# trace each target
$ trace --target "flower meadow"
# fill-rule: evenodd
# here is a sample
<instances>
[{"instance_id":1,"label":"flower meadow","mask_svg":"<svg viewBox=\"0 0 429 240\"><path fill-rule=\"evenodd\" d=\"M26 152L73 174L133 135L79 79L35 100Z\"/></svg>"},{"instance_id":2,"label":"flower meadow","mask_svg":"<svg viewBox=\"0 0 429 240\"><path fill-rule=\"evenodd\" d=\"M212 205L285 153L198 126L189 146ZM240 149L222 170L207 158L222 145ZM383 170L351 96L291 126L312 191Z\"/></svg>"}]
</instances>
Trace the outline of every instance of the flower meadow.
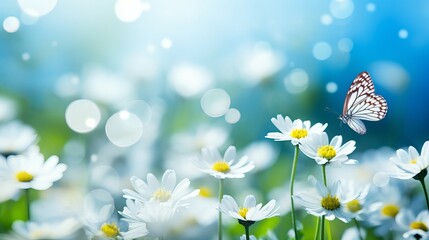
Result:
<instances>
[{"instance_id":1,"label":"flower meadow","mask_svg":"<svg viewBox=\"0 0 429 240\"><path fill-rule=\"evenodd\" d=\"M366 240L429 239L429 200L427 178L429 164L428 93L427 68L423 60L428 49L429 34L426 24L428 3L419 0L412 4L401 2L390 4L374 1L336 0L307 2L297 1L116 0L106 1L10 0L0 2L0 177L0 240L55 239L233 240Z\"/></svg>"}]
</instances>

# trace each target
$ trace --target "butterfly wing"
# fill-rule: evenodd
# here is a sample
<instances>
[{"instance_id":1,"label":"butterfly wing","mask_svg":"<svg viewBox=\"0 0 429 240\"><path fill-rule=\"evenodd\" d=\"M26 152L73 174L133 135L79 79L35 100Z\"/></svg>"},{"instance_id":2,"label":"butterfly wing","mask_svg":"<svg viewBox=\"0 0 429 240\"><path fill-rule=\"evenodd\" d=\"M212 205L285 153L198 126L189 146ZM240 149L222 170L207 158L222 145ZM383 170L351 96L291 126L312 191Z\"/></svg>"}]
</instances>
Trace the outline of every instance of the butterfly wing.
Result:
<instances>
[{"instance_id":1,"label":"butterfly wing","mask_svg":"<svg viewBox=\"0 0 429 240\"><path fill-rule=\"evenodd\" d=\"M361 134L361 135L366 133L366 128L363 122L360 120L356 118L349 118L346 122L351 129L352 129L359 134Z\"/></svg>"},{"instance_id":2,"label":"butterfly wing","mask_svg":"<svg viewBox=\"0 0 429 240\"><path fill-rule=\"evenodd\" d=\"M371 95L374 94L374 85L372 80L370 76L367 72L362 72L356 77L350 86L348 91L346 95L345 101L343 107L343 116L347 115L352 107L357 105L363 101L364 101L366 97Z\"/></svg>"},{"instance_id":3,"label":"butterfly wing","mask_svg":"<svg viewBox=\"0 0 429 240\"><path fill-rule=\"evenodd\" d=\"M382 96L374 94L374 85L372 80L370 76L367 72L362 72L355 78L350 87L347 93L343 108L343 113L342 118L347 120L345 122L355 131L363 135L366 131L364 124L361 120L376 121L383 119L386 115L387 111L387 102Z\"/></svg>"}]
</instances>

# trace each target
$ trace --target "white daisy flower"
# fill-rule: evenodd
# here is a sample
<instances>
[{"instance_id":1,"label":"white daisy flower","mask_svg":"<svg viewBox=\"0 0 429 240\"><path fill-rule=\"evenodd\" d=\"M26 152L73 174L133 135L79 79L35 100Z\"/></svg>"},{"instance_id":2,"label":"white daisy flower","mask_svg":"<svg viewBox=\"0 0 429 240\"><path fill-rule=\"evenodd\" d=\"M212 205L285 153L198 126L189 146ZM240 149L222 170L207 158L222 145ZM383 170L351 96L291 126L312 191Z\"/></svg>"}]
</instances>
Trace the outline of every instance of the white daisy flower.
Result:
<instances>
[{"instance_id":1,"label":"white daisy flower","mask_svg":"<svg viewBox=\"0 0 429 240\"><path fill-rule=\"evenodd\" d=\"M273 200L269 201L266 205L262 207L262 203L256 204L256 198L252 195L248 195L245 199L243 207L239 207L236 202L232 197L228 195L224 195L219 206L219 210L223 213L231 217L242 221L249 222L254 222L280 215L277 212L279 208L275 206L276 202L277 201Z\"/></svg>"},{"instance_id":2,"label":"white daisy flower","mask_svg":"<svg viewBox=\"0 0 429 240\"><path fill-rule=\"evenodd\" d=\"M402 235L406 239L429 239L429 211L425 210L421 212L416 216L412 211L407 209L403 211L396 216L396 221L399 226L406 232Z\"/></svg>"},{"instance_id":3,"label":"white daisy flower","mask_svg":"<svg viewBox=\"0 0 429 240\"><path fill-rule=\"evenodd\" d=\"M349 198L353 199L351 201L346 203L346 211L353 215L353 218L355 218L358 220L362 220L362 215L366 213L368 210L368 205L366 201L366 198L369 192L370 186L371 185L365 185L361 187L356 186L356 183L353 181L348 181L343 184L346 189L348 189L348 192Z\"/></svg>"},{"instance_id":4,"label":"white daisy flower","mask_svg":"<svg viewBox=\"0 0 429 240\"><path fill-rule=\"evenodd\" d=\"M284 119L280 114L275 118L270 119L280 132L271 132L266 135L266 138L273 139L276 141L291 141L293 145L299 144L302 140L313 134L321 134L327 128L327 124L316 123L315 125L311 126L311 122L307 120L308 121L302 121L301 119L297 119L293 121L287 116Z\"/></svg>"},{"instance_id":5,"label":"white daisy flower","mask_svg":"<svg viewBox=\"0 0 429 240\"><path fill-rule=\"evenodd\" d=\"M189 189L190 181L186 178L181 181L176 185L176 174L174 170L169 169L165 171L160 182L157 179L152 173L147 173L147 182L144 181L134 176L130 179L132 185L135 191L128 189L123 189L124 198L136 200L140 201L144 203L154 201L167 204L176 205L176 207L184 206L188 205L182 202L190 198L197 196L199 192L199 189L193 190L193 191Z\"/></svg>"},{"instance_id":6,"label":"white daisy flower","mask_svg":"<svg viewBox=\"0 0 429 240\"><path fill-rule=\"evenodd\" d=\"M18 121L14 121L0 126L0 154L6 157L10 155L20 154L23 152L31 145L36 141L37 135L34 129Z\"/></svg>"},{"instance_id":7,"label":"white daisy flower","mask_svg":"<svg viewBox=\"0 0 429 240\"><path fill-rule=\"evenodd\" d=\"M326 164L332 164L335 166L339 166L342 164L354 164L358 162L353 159L349 159L347 155L351 154L355 149L355 141L349 141L342 145L342 135L335 136L329 143L328 135L324 132L320 134L315 134L310 137L303 140L300 148L303 153L309 157L315 160L317 164L321 165Z\"/></svg>"},{"instance_id":8,"label":"white daisy flower","mask_svg":"<svg viewBox=\"0 0 429 240\"><path fill-rule=\"evenodd\" d=\"M405 206L410 205L405 193L396 186L392 184L382 188L376 188L374 193L370 196L376 199L368 199L372 202L368 207L367 213L365 213L365 217L370 225L375 226L375 234L378 236L383 236L391 231L397 230L398 226L395 220L396 216L400 213L405 210Z\"/></svg>"},{"instance_id":9,"label":"white daisy flower","mask_svg":"<svg viewBox=\"0 0 429 240\"><path fill-rule=\"evenodd\" d=\"M0 182L12 181L16 183L16 187L20 189L25 189L32 188L38 190L45 190L51 187L54 182L62 178L64 171L68 168L64 163L58 163L60 159L56 156L52 156L45 160L43 155L39 152L39 148L33 144L24 154L18 155L12 155L5 159L4 157L0 157Z\"/></svg>"},{"instance_id":10,"label":"white daisy flower","mask_svg":"<svg viewBox=\"0 0 429 240\"><path fill-rule=\"evenodd\" d=\"M423 146L421 152L421 156L418 152L413 146L408 147L408 152L402 149L396 150L396 156L389 159L395 164L395 168L391 174L390 173L391 177L401 179L408 179L416 177L420 173L426 176L427 172L427 168L429 167L429 141L426 141Z\"/></svg>"},{"instance_id":11,"label":"white daisy flower","mask_svg":"<svg viewBox=\"0 0 429 240\"><path fill-rule=\"evenodd\" d=\"M18 195L19 190L18 185L16 182L17 181L8 180L4 181L0 180L0 186L2 186L2 190L0 192L0 203L4 201L6 201L13 198ZM4 158L2 161L2 156L0 156L0 162L4 161ZM0 164L1 166L1 162Z\"/></svg>"},{"instance_id":12,"label":"white daisy flower","mask_svg":"<svg viewBox=\"0 0 429 240\"><path fill-rule=\"evenodd\" d=\"M19 220L14 222L12 227L15 233L21 237L25 239L37 240L48 239L72 239L73 234L81 227L80 223L77 219L73 218L68 218L61 221L49 222L38 223L34 222L24 222Z\"/></svg>"},{"instance_id":13,"label":"white daisy flower","mask_svg":"<svg viewBox=\"0 0 429 240\"><path fill-rule=\"evenodd\" d=\"M144 203L137 201L126 199L126 205L122 212L118 212L124 217L122 220L127 222L129 226L129 230L125 232L121 232L121 236L125 239L132 239L141 237L149 234L155 237L161 237L166 235L170 232L172 228L177 222L175 218L175 215L177 211L176 207L164 204L157 202L150 202Z\"/></svg>"},{"instance_id":14,"label":"white daisy flower","mask_svg":"<svg viewBox=\"0 0 429 240\"><path fill-rule=\"evenodd\" d=\"M91 214L85 217L82 221L85 226L85 231L87 236L91 239L103 239L107 240L107 239L111 240L122 239L120 235L120 230L117 219L112 218L112 214L114 210L114 208L112 204L105 205L96 213Z\"/></svg>"},{"instance_id":15,"label":"white daisy flower","mask_svg":"<svg viewBox=\"0 0 429 240\"><path fill-rule=\"evenodd\" d=\"M244 174L250 171L255 167L252 161L249 161L247 156L243 156L235 165L236 150L234 146L230 146L226 151L223 158L221 156L218 150L214 148L202 148L202 154L200 159L194 159L194 164L196 168L205 173L207 173L219 179L232 178L242 178L245 176Z\"/></svg>"},{"instance_id":16,"label":"white daisy flower","mask_svg":"<svg viewBox=\"0 0 429 240\"><path fill-rule=\"evenodd\" d=\"M294 196L294 198L298 204L302 205L309 214L316 216L325 216L326 219L331 221L337 218L345 223L349 222L353 215L349 213L346 209L348 203L357 198L356 197L348 193L348 189L344 188L340 181L336 181L329 189L316 180L314 183L317 190L316 193L308 191L309 192L301 192Z\"/></svg>"}]
</instances>

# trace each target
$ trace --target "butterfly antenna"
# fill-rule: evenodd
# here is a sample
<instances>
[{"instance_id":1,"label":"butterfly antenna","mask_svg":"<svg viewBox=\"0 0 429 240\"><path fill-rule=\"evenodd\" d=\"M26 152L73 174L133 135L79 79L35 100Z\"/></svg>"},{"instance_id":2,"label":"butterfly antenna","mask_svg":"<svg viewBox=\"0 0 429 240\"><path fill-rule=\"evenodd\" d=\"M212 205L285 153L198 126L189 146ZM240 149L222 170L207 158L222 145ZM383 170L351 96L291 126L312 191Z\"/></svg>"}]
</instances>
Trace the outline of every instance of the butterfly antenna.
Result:
<instances>
[{"instance_id":1,"label":"butterfly antenna","mask_svg":"<svg viewBox=\"0 0 429 240\"><path fill-rule=\"evenodd\" d=\"M335 114L339 116L340 114L337 112L333 110L328 107L326 107L325 106L324 111L327 111Z\"/></svg>"}]
</instances>

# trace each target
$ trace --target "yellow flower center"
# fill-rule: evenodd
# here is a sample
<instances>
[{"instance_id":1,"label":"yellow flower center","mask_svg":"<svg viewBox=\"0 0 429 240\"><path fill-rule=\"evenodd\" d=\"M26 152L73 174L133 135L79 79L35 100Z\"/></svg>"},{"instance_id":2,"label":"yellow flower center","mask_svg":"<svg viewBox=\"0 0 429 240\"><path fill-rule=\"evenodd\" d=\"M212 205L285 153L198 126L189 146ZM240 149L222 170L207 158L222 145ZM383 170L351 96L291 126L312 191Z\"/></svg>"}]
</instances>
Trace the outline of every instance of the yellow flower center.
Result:
<instances>
[{"instance_id":1,"label":"yellow flower center","mask_svg":"<svg viewBox=\"0 0 429 240\"><path fill-rule=\"evenodd\" d=\"M245 219L246 219L246 215L248 211L248 209L244 207L240 207L238 212L240 216L241 216Z\"/></svg>"},{"instance_id":2,"label":"yellow flower center","mask_svg":"<svg viewBox=\"0 0 429 240\"><path fill-rule=\"evenodd\" d=\"M360 200L355 199L351 201L346 204L347 209L351 212L354 213L355 213L362 209L362 207L359 201Z\"/></svg>"},{"instance_id":3,"label":"yellow flower center","mask_svg":"<svg viewBox=\"0 0 429 240\"><path fill-rule=\"evenodd\" d=\"M299 139L304 138L308 135L308 133L307 129L303 128L301 129L294 129L290 132L290 136L293 138Z\"/></svg>"},{"instance_id":4,"label":"yellow flower center","mask_svg":"<svg viewBox=\"0 0 429 240\"><path fill-rule=\"evenodd\" d=\"M336 155L336 151L333 146L330 145L327 145L319 147L317 153L319 157L322 157L328 160L328 161L335 157Z\"/></svg>"},{"instance_id":5,"label":"yellow flower center","mask_svg":"<svg viewBox=\"0 0 429 240\"><path fill-rule=\"evenodd\" d=\"M417 159L413 159L408 162L411 164L416 164L417 163Z\"/></svg>"},{"instance_id":6,"label":"yellow flower center","mask_svg":"<svg viewBox=\"0 0 429 240\"><path fill-rule=\"evenodd\" d=\"M327 195L327 196L322 198L321 203L322 207L328 210L334 210L339 208L340 207L340 203L338 198L335 196Z\"/></svg>"},{"instance_id":7,"label":"yellow flower center","mask_svg":"<svg viewBox=\"0 0 429 240\"><path fill-rule=\"evenodd\" d=\"M383 206L381 210L381 214L387 217L389 217L393 218L398 214L399 210L400 210L398 206L394 204L387 204Z\"/></svg>"},{"instance_id":8,"label":"yellow flower center","mask_svg":"<svg viewBox=\"0 0 429 240\"><path fill-rule=\"evenodd\" d=\"M414 222L413 222L408 226L412 229L419 229L425 231L425 232L429 230L425 223L424 223L420 221L416 221Z\"/></svg>"},{"instance_id":9,"label":"yellow flower center","mask_svg":"<svg viewBox=\"0 0 429 240\"><path fill-rule=\"evenodd\" d=\"M171 197L171 192L163 188L159 188L153 193L152 197L156 200L161 202L165 202L169 200Z\"/></svg>"},{"instance_id":10,"label":"yellow flower center","mask_svg":"<svg viewBox=\"0 0 429 240\"><path fill-rule=\"evenodd\" d=\"M15 174L17 180L21 182L28 182L32 181L34 177L33 176L33 175L25 171L19 171L21 172L17 172L16 175Z\"/></svg>"},{"instance_id":11,"label":"yellow flower center","mask_svg":"<svg viewBox=\"0 0 429 240\"><path fill-rule=\"evenodd\" d=\"M199 194L200 196L208 198L212 196L213 195L211 190L207 187L201 187L200 190Z\"/></svg>"},{"instance_id":12,"label":"yellow flower center","mask_svg":"<svg viewBox=\"0 0 429 240\"><path fill-rule=\"evenodd\" d=\"M117 225L113 223L109 224L108 223L104 223L101 227L100 230L104 235L106 237L110 238L114 238L118 236L120 231L119 227Z\"/></svg>"},{"instance_id":13,"label":"yellow flower center","mask_svg":"<svg viewBox=\"0 0 429 240\"><path fill-rule=\"evenodd\" d=\"M212 169L218 172L226 173L227 172L230 170L230 167L228 163L224 161L218 161L216 162L212 165Z\"/></svg>"}]
</instances>

